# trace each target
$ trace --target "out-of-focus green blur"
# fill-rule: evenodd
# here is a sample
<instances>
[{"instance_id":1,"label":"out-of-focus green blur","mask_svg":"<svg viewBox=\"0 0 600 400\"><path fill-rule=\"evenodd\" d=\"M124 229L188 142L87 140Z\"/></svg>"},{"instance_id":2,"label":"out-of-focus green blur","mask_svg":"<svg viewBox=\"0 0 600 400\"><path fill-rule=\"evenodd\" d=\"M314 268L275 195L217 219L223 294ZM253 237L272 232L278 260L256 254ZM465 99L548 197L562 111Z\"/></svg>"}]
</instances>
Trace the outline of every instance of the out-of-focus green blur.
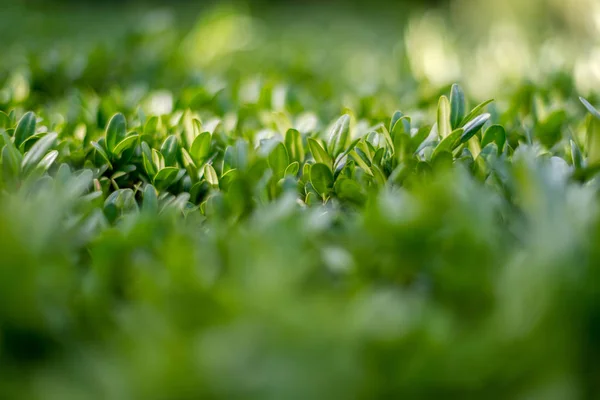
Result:
<instances>
[{"instance_id":1,"label":"out-of-focus green blur","mask_svg":"<svg viewBox=\"0 0 600 400\"><path fill-rule=\"evenodd\" d=\"M4 48L2 71L5 75L21 64L24 73L32 73L27 69L38 68L46 73L49 95L71 85L71 81L106 89L111 83L127 80L169 87L210 71L220 75L252 76L266 74L306 84L331 86L332 93L341 87L353 92L372 93L387 91L397 94L416 88L420 93L459 81L477 98L497 97L525 81L540 82L559 71L570 76L581 94L589 95L600 83L600 4L594 0L515 0L495 1L455 0L448 3L392 2L309 3L233 4L226 6L198 2L110 3L41 2L37 3L17 2L3 7L0 28ZM36 52L33 66L25 54L28 50ZM69 65L56 65L66 59Z\"/></svg>"}]
</instances>

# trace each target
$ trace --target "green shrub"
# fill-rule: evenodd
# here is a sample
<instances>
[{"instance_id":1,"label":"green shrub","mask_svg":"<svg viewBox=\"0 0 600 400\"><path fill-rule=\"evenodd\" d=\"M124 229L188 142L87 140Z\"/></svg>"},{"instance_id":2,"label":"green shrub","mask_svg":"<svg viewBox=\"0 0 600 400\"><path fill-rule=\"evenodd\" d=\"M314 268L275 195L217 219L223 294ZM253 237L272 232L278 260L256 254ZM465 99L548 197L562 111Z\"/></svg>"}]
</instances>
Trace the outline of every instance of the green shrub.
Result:
<instances>
[{"instance_id":1,"label":"green shrub","mask_svg":"<svg viewBox=\"0 0 600 400\"><path fill-rule=\"evenodd\" d=\"M598 175L600 171L600 112L586 99L576 100L574 82L521 83L499 102L477 102L457 85L433 89L414 75L405 78L425 89L408 86L414 102L406 105L381 91L381 96L352 93L347 101L320 80L312 81L290 63L253 81L251 72L236 79L233 65L205 66L224 68L223 83L194 75L165 45L180 40L172 26L163 42L155 32L137 32L112 55L132 50L147 56L136 70L131 54L115 67L115 82L110 76L111 58L89 44L87 66L76 79L38 64L44 57L30 53L28 74L13 70L2 86L0 123L0 397L4 398L128 398L151 399L226 398L286 399L387 398L594 398L599 389L600 329ZM236 36L241 17L231 14L211 21ZM169 90L158 90L150 76L161 76ZM69 64L68 51L56 59L57 66Z\"/></svg>"}]
</instances>

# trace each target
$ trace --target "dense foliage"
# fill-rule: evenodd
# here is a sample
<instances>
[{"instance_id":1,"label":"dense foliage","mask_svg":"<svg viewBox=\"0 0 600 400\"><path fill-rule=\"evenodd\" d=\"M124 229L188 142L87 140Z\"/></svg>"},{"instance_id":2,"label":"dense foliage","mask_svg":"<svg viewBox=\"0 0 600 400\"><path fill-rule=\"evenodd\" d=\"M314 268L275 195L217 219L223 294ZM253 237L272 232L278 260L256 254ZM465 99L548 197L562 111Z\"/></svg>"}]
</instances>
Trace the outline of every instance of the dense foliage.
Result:
<instances>
[{"instance_id":1,"label":"dense foliage","mask_svg":"<svg viewBox=\"0 0 600 400\"><path fill-rule=\"evenodd\" d=\"M12 47L0 72L0 398L79 398L146 399L237 398L268 399L419 398L594 398L600 390L600 248L599 182L600 162L600 111L582 98L569 69L559 69L535 83L524 79L509 87L498 101L478 101L458 85L436 85L402 60L396 62L398 77L377 76L377 88L367 93L333 67L319 64L320 58L275 57L280 45L262 33L262 49L234 48L246 16L216 11L185 36L156 13L109 45L97 39L42 49ZM205 37L226 37L217 44L197 44ZM343 64L349 50L337 49L333 53ZM317 55L330 50L326 41L314 47ZM597 87L586 94L593 102Z\"/></svg>"}]
</instances>

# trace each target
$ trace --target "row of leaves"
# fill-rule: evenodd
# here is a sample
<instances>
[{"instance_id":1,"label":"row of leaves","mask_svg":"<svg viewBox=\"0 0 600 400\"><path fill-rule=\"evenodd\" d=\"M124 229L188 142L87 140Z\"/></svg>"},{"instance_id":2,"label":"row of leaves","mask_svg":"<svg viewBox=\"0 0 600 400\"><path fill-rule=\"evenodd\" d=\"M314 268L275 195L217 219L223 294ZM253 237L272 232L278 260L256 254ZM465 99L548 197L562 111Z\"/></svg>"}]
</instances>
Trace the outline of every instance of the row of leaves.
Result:
<instances>
[{"instance_id":1,"label":"row of leaves","mask_svg":"<svg viewBox=\"0 0 600 400\"><path fill-rule=\"evenodd\" d=\"M436 168L460 163L482 180L505 186L502 180L501 165L509 160L520 141L512 141L503 126L492 123L492 115L483 111L492 100L481 103L467 113L465 95L458 85L453 85L449 97L441 96L438 103L436 124L414 127L410 117L398 111L390 119L389 124L377 124L363 135L352 134L353 118L346 113L333 123L324 141L317 132L302 133L291 127L282 135L259 140L256 146L252 143L255 138L227 132L218 121L204 127L199 117L189 110L179 115L175 124L170 126L166 117L139 117L138 131L128 131L126 116L118 112L108 122L103 136L78 143L48 131L47 126L36 129L37 121L34 112L26 112L15 125L15 111L8 114L0 113L2 156L2 184L5 189L18 187L22 181L41 176L62 162L94 171L94 191L101 192L109 209L121 210L142 193L168 204L176 201L190 209L199 206L204 215L213 210L243 215L252 210L256 204L265 203L278 197L285 191L294 191L302 203L309 205L332 201L359 206L365 203L369 192L390 184L407 184L432 172ZM586 99L580 99L589 112L585 146L579 146L575 138L569 138L572 178L585 181L589 179L600 169L600 114ZM75 162L77 152L83 153L82 162ZM224 199L221 193L233 193Z\"/></svg>"}]
</instances>

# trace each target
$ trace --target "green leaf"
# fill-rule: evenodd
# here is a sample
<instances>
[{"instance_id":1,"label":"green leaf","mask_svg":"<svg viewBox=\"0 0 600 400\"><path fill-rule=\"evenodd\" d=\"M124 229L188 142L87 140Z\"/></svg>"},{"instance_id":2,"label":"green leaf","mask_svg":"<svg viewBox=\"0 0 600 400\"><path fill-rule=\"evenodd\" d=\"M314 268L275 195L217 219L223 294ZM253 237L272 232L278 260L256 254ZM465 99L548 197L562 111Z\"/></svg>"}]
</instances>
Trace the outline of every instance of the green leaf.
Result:
<instances>
[{"instance_id":1,"label":"green leaf","mask_svg":"<svg viewBox=\"0 0 600 400\"><path fill-rule=\"evenodd\" d=\"M5 113L1 111L0 112L0 128L2 128L7 129L11 127L11 120L9 116Z\"/></svg>"},{"instance_id":2,"label":"green leaf","mask_svg":"<svg viewBox=\"0 0 600 400\"><path fill-rule=\"evenodd\" d=\"M357 145L355 149L356 152L362 157L364 161L370 165L371 165L372 161L372 158L376 150L374 149L372 145L363 138Z\"/></svg>"},{"instance_id":3,"label":"green leaf","mask_svg":"<svg viewBox=\"0 0 600 400\"><path fill-rule=\"evenodd\" d=\"M23 141L19 147L19 150L23 153L27 152L38 140L46 135L45 133L38 133L29 137L24 141Z\"/></svg>"},{"instance_id":4,"label":"green leaf","mask_svg":"<svg viewBox=\"0 0 600 400\"><path fill-rule=\"evenodd\" d=\"M45 173L48 170L58 157L59 153L57 150L52 150L42 158L42 159L37 165L35 169L35 172L41 174Z\"/></svg>"},{"instance_id":5,"label":"green leaf","mask_svg":"<svg viewBox=\"0 0 600 400\"><path fill-rule=\"evenodd\" d=\"M160 170L154 177L153 182L157 189L164 189L168 187L176 181L177 176L179 172L179 169L175 167L165 167Z\"/></svg>"},{"instance_id":6,"label":"green leaf","mask_svg":"<svg viewBox=\"0 0 600 400\"><path fill-rule=\"evenodd\" d=\"M309 137L308 142L309 148L313 157L317 163L322 163L331 167L332 165L332 159L317 140Z\"/></svg>"},{"instance_id":7,"label":"green leaf","mask_svg":"<svg viewBox=\"0 0 600 400\"><path fill-rule=\"evenodd\" d=\"M134 192L128 188L126 189L118 189L106 198L104 205L105 213L109 219L113 221L120 215L131 212L136 212L138 208Z\"/></svg>"},{"instance_id":8,"label":"green leaf","mask_svg":"<svg viewBox=\"0 0 600 400\"><path fill-rule=\"evenodd\" d=\"M483 108L489 104L494 101L494 99L490 99L478 105L468 114L464 117L459 126L463 126L475 118L483 109Z\"/></svg>"},{"instance_id":9,"label":"green leaf","mask_svg":"<svg viewBox=\"0 0 600 400\"><path fill-rule=\"evenodd\" d=\"M182 137L184 141L184 146L190 148L192 144L195 139L202 131L202 126L201 121L197 118L193 116L192 112L188 108L185 112L182 119L183 121L183 133Z\"/></svg>"},{"instance_id":10,"label":"green leaf","mask_svg":"<svg viewBox=\"0 0 600 400\"><path fill-rule=\"evenodd\" d=\"M502 152L506 141L506 132L504 128L500 125L491 125L485 132L483 136L481 144L482 148L486 147L490 143L495 142L500 152Z\"/></svg>"},{"instance_id":11,"label":"green leaf","mask_svg":"<svg viewBox=\"0 0 600 400\"><path fill-rule=\"evenodd\" d=\"M118 143L122 141L126 137L127 131L126 120L123 114L117 113L112 117L107 126L106 131L106 145L107 149L110 154L114 154L114 150Z\"/></svg>"},{"instance_id":12,"label":"green leaf","mask_svg":"<svg viewBox=\"0 0 600 400\"><path fill-rule=\"evenodd\" d=\"M314 188L324 200L327 197L333 188L334 178L330 168L326 165L322 163L317 163L312 165L310 173L310 179L311 183Z\"/></svg>"},{"instance_id":13,"label":"green leaf","mask_svg":"<svg viewBox=\"0 0 600 400\"><path fill-rule=\"evenodd\" d=\"M481 145L478 136L474 136L467 142L467 146L472 155L474 159L477 159L481 151Z\"/></svg>"},{"instance_id":14,"label":"green leaf","mask_svg":"<svg viewBox=\"0 0 600 400\"><path fill-rule=\"evenodd\" d=\"M491 115L487 113L478 116L463 126L464 133L461 139L461 143L465 143L481 129L486 122L490 119Z\"/></svg>"},{"instance_id":15,"label":"green leaf","mask_svg":"<svg viewBox=\"0 0 600 400\"><path fill-rule=\"evenodd\" d=\"M298 130L294 129L290 129L286 132L285 139L285 144L290 160L300 162L304 161L304 149L302 140L302 136Z\"/></svg>"},{"instance_id":16,"label":"green leaf","mask_svg":"<svg viewBox=\"0 0 600 400\"><path fill-rule=\"evenodd\" d=\"M570 140L571 151L571 155L573 163L576 169L580 169L583 168L584 163L583 162L583 157L580 150L578 145L572 140Z\"/></svg>"},{"instance_id":17,"label":"green leaf","mask_svg":"<svg viewBox=\"0 0 600 400\"><path fill-rule=\"evenodd\" d=\"M236 181L239 176L239 173L237 169L232 169L225 172L227 173L222 174L219 180L219 188L224 191L227 192L229 189L232 182Z\"/></svg>"},{"instance_id":18,"label":"green leaf","mask_svg":"<svg viewBox=\"0 0 600 400\"><path fill-rule=\"evenodd\" d=\"M21 165L24 174L26 174L36 166L48 152L55 143L58 136L56 133L50 133L38 140L24 156Z\"/></svg>"},{"instance_id":19,"label":"green leaf","mask_svg":"<svg viewBox=\"0 0 600 400\"><path fill-rule=\"evenodd\" d=\"M410 143L411 151L416 152L417 150L423 143L428 137L430 135L432 128L430 125L426 125L419 128L415 135L410 138Z\"/></svg>"},{"instance_id":20,"label":"green leaf","mask_svg":"<svg viewBox=\"0 0 600 400\"><path fill-rule=\"evenodd\" d=\"M15 142L14 140L15 147L19 147L26 139L35 134L36 124L36 115L32 112L27 112L21 119L18 124L14 134Z\"/></svg>"},{"instance_id":21,"label":"green leaf","mask_svg":"<svg viewBox=\"0 0 600 400\"><path fill-rule=\"evenodd\" d=\"M411 131L411 118L407 116L403 116L401 112L397 111L392 119L394 123L390 131L391 136L393 141L397 135L404 133L410 135ZM394 118L398 115L402 115L395 122Z\"/></svg>"},{"instance_id":22,"label":"green leaf","mask_svg":"<svg viewBox=\"0 0 600 400\"><path fill-rule=\"evenodd\" d=\"M275 179L277 180L281 179L284 175L285 170L289 164L289 159L287 151L283 143L279 142L271 152L268 157L269 165L273 171Z\"/></svg>"},{"instance_id":23,"label":"green leaf","mask_svg":"<svg viewBox=\"0 0 600 400\"><path fill-rule=\"evenodd\" d=\"M389 131L382 124L381 128L382 134L389 149L392 150L394 149L394 141ZM347 154L351 149L346 149L345 154ZM355 140L355 141L360 140L360 138L356 139Z\"/></svg>"},{"instance_id":24,"label":"green leaf","mask_svg":"<svg viewBox=\"0 0 600 400\"><path fill-rule=\"evenodd\" d=\"M452 167L454 159L452 153L449 151L439 151L433 155L431 161L432 168L438 170L444 169L448 169Z\"/></svg>"},{"instance_id":25,"label":"green leaf","mask_svg":"<svg viewBox=\"0 0 600 400\"><path fill-rule=\"evenodd\" d=\"M387 180L385 175L379 166L375 165L371 165L371 170L373 171L373 175L378 185L383 186L387 183Z\"/></svg>"},{"instance_id":26,"label":"green leaf","mask_svg":"<svg viewBox=\"0 0 600 400\"><path fill-rule=\"evenodd\" d=\"M16 148L12 142L7 136L6 133L3 133L4 139L6 144L2 150L2 167L3 177L5 181L14 182L18 179L20 175L22 158L21 154Z\"/></svg>"},{"instance_id":27,"label":"green leaf","mask_svg":"<svg viewBox=\"0 0 600 400\"><path fill-rule=\"evenodd\" d=\"M207 160L210 155L211 149L211 142L212 138L210 132L203 132L197 136L194 140L190 149L190 155L198 167Z\"/></svg>"},{"instance_id":28,"label":"green leaf","mask_svg":"<svg viewBox=\"0 0 600 400\"><path fill-rule=\"evenodd\" d=\"M117 144L113 150L113 154L116 156L120 156L122 152L131 148L134 147L140 137L139 135L131 135L122 140Z\"/></svg>"},{"instance_id":29,"label":"green leaf","mask_svg":"<svg viewBox=\"0 0 600 400\"><path fill-rule=\"evenodd\" d=\"M580 99L581 103L585 106L589 113L595 117L595 118L600 119L600 111L599 111L586 100L586 99L582 97L578 98Z\"/></svg>"},{"instance_id":30,"label":"green leaf","mask_svg":"<svg viewBox=\"0 0 600 400\"><path fill-rule=\"evenodd\" d=\"M336 181L334 187L335 192L338 198L344 201L347 201L354 204L359 206L363 205L366 201L367 196L366 195L359 184L355 181L351 179L343 178Z\"/></svg>"},{"instance_id":31,"label":"green leaf","mask_svg":"<svg viewBox=\"0 0 600 400\"><path fill-rule=\"evenodd\" d=\"M156 214L158 211L158 205L157 190L151 185L149 184L144 187L143 195L143 199L142 210L145 212L152 214Z\"/></svg>"},{"instance_id":32,"label":"green leaf","mask_svg":"<svg viewBox=\"0 0 600 400\"><path fill-rule=\"evenodd\" d=\"M333 126L330 132L327 146L332 159L334 159L343 152L348 144L350 138L349 133L350 116L346 114L339 118Z\"/></svg>"},{"instance_id":33,"label":"green leaf","mask_svg":"<svg viewBox=\"0 0 600 400\"><path fill-rule=\"evenodd\" d=\"M178 140L175 135L171 135L166 138L161 147L160 152L164 159L164 166L174 167L177 163L178 147Z\"/></svg>"},{"instance_id":34,"label":"green leaf","mask_svg":"<svg viewBox=\"0 0 600 400\"><path fill-rule=\"evenodd\" d=\"M284 175L287 176L296 176L299 170L299 165L298 161L293 161L285 170Z\"/></svg>"},{"instance_id":35,"label":"green leaf","mask_svg":"<svg viewBox=\"0 0 600 400\"><path fill-rule=\"evenodd\" d=\"M373 158L372 164L374 164L379 166L383 165L381 164L382 162L383 156L386 150L387 149L381 148L379 148L374 155Z\"/></svg>"},{"instance_id":36,"label":"green leaf","mask_svg":"<svg viewBox=\"0 0 600 400\"><path fill-rule=\"evenodd\" d=\"M92 145L92 146L101 157L107 164L112 170L112 165L110 162L108 155L104 149L99 143L93 141L89 143Z\"/></svg>"},{"instance_id":37,"label":"green leaf","mask_svg":"<svg viewBox=\"0 0 600 400\"><path fill-rule=\"evenodd\" d=\"M466 110L465 97L463 92L459 85L453 84L451 90L450 100L451 108L451 117L450 117L452 129L456 129L459 125L464 117Z\"/></svg>"},{"instance_id":38,"label":"green leaf","mask_svg":"<svg viewBox=\"0 0 600 400\"><path fill-rule=\"evenodd\" d=\"M152 117L148 119L144 126L143 133L150 136L154 134L158 131L160 124L160 120L158 116L152 116Z\"/></svg>"},{"instance_id":39,"label":"green leaf","mask_svg":"<svg viewBox=\"0 0 600 400\"><path fill-rule=\"evenodd\" d=\"M393 115L390 121L389 128L389 129L390 134L393 130L395 125L404 115L402 112L398 111L396 111Z\"/></svg>"},{"instance_id":40,"label":"green leaf","mask_svg":"<svg viewBox=\"0 0 600 400\"><path fill-rule=\"evenodd\" d=\"M461 128L455 130L449 135L442 140L435 148L432 155L432 159L435 159L438 154L442 152L451 152L460 142L461 138L465 131Z\"/></svg>"},{"instance_id":41,"label":"green leaf","mask_svg":"<svg viewBox=\"0 0 600 400\"><path fill-rule=\"evenodd\" d=\"M207 164L204 168L204 176L206 180L213 188L217 188L219 184L219 180L216 172L212 166L213 165Z\"/></svg>"},{"instance_id":42,"label":"green leaf","mask_svg":"<svg viewBox=\"0 0 600 400\"><path fill-rule=\"evenodd\" d=\"M596 165L600 163L600 119L595 117L594 115L589 115L587 123L587 139L588 167Z\"/></svg>"},{"instance_id":43,"label":"green leaf","mask_svg":"<svg viewBox=\"0 0 600 400\"><path fill-rule=\"evenodd\" d=\"M190 177L194 183L196 180L197 172L197 168L198 168L195 164L193 160L185 148L181 148L181 153L182 157L183 167L187 170Z\"/></svg>"},{"instance_id":44,"label":"green leaf","mask_svg":"<svg viewBox=\"0 0 600 400\"><path fill-rule=\"evenodd\" d=\"M238 139L234 146L228 146L225 152L223 159L223 163L222 174L224 174L228 171L232 169L236 169L245 170L248 165L248 143L242 139Z\"/></svg>"},{"instance_id":45,"label":"green leaf","mask_svg":"<svg viewBox=\"0 0 600 400\"><path fill-rule=\"evenodd\" d=\"M152 156L152 160L154 164L157 168L158 170L163 169L166 165L165 166L164 158L161 152L155 149L152 149L151 152Z\"/></svg>"},{"instance_id":46,"label":"green leaf","mask_svg":"<svg viewBox=\"0 0 600 400\"><path fill-rule=\"evenodd\" d=\"M351 142L347 147L345 151L342 154L338 156L334 165L334 169L336 168L343 159L346 156L352 151L361 140L361 138L357 138Z\"/></svg>"},{"instance_id":47,"label":"green leaf","mask_svg":"<svg viewBox=\"0 0 600 400\"><path fill-rule=\"evenodd\" d=\"M452 128L450 118L451 109L450 108L450 102L446 96L441 96L438 104L437 119L438 133L442 139L448 136L452 132Z\"/></svg>"},{"instance_id":48,"label":"green leaf","mask_svg":"<svg viewBox=\"0 0 600 400\"><path fill-rule=\"evenodd\" d=\"M543 119L538 120L538 122L535 128L535 135L542 144L548 148L552 148L556 143L562 139L562 129L567 120L567 114L565 110L559 109L550 112L544 115Z\"/></svg>"},{"instance_id":49,"label":"green leaf","mask_svg":"<svg viewBox=\"0 0 600 400\"><path fill-rule=\"evenodd\" d=\"M152 157L152 151L146 142L142 142L141 146L142 152L143 163L145 171L149 178L153 178L156 175L158 167L154 163Z\"/></svg>"},{"instance_id":50,"label":"green leaf","mask_svg":"<svg viewBox=\"0 0 600 400\"><path fill-rule=\"evenodd\" d=\"M305 163L302 168L302 179L304 183L306 183L310 181L310 171L312 164L306 163Z\"/></svg>"},{"instance_id":51,"label":"green leaf","mask_svg":"<svg viewBox=\"0 0 600 400\"><path fill-rule=\"evenodd\" d=\"M319 201L317 194L316 195L313 191L307 193L304 201L305 203L306 204L310 206L318 203Z\"/></svg>"},{"instance_id":52,"label":"green leaf","mask_svg":"<svg viewBox=\"0 0 600 400\"><path fill-rule=\"evenodd\" d=\"M353 151L349 153L350 156L362 170L364 170L367 174L372 175L371 166L370 162L368 159L361 150L357 147Z\"/></svg>"}]
</instances>

